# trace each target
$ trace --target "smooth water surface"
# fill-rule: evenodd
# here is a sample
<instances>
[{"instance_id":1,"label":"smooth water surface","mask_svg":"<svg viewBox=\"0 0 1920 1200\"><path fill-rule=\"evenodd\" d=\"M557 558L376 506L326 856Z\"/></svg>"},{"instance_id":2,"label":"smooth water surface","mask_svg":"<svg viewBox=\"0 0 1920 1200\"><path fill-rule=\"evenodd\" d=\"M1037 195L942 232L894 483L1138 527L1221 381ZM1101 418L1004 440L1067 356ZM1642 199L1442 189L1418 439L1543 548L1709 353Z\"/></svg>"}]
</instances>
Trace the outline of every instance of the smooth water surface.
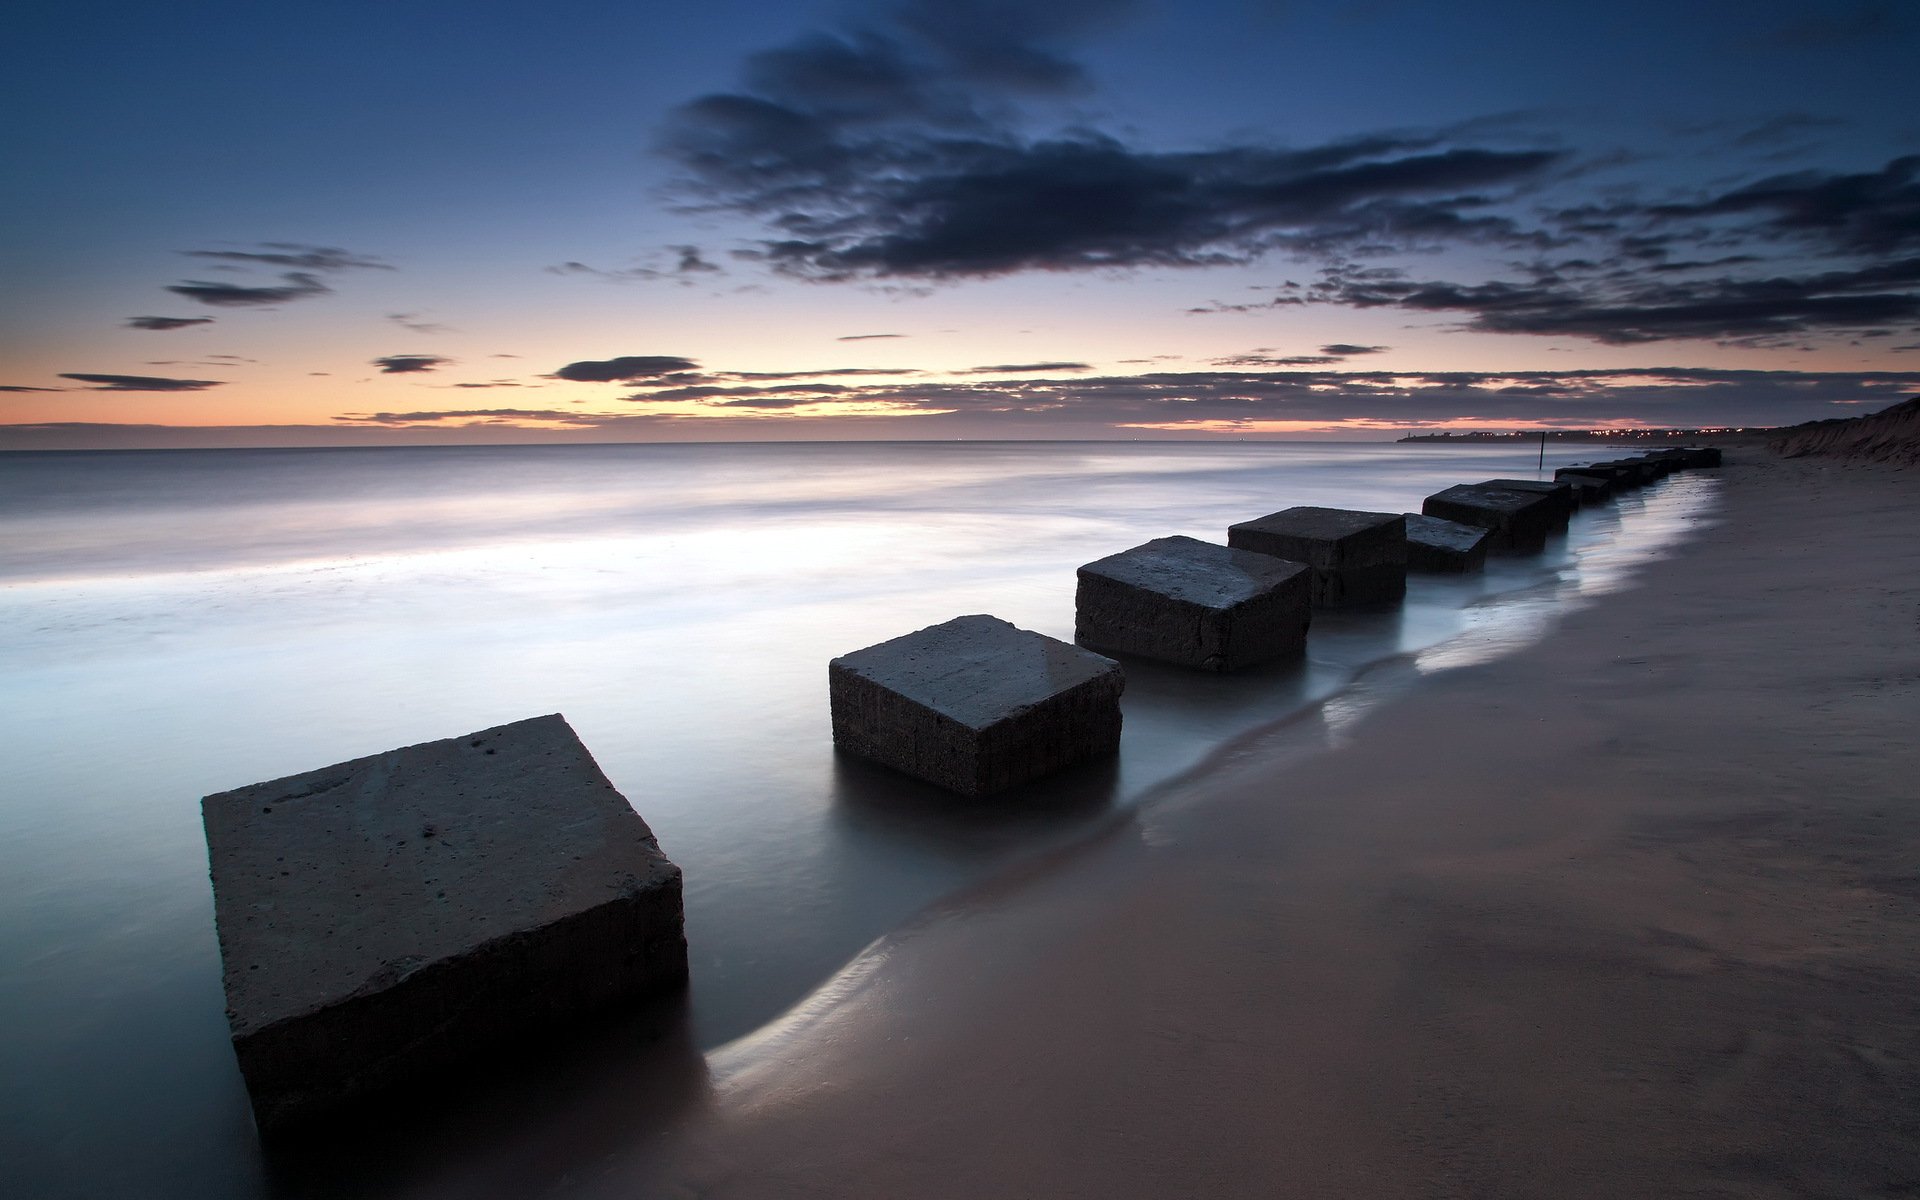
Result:
<instances>
[{"instance_id":1,"label":"smooth water surface","mask_svg":"<svg viewBox=\"0 0 1920 1200\"><path fill-rule=\"evenodd\" d=\"M1174 532L1224 542L1227 524L1298 504L1409 512L1440 487L1498 476L1536 478L1534 448L1370 444L896 443L0 454L0 717L15 749L0 805L0 1157L14 1164L21 1195L253 1196L287 1189L263 1166L227 1038L198 801L203 794L543 713L561 712L684 870L692 977L685 1042L695 1049L741 1037L795 1003L872 940L942 895L1081 832L1249 729L1340 694L1369 663L1419 652L1423 671L1474 660L1535 638L1569 598L1613 586L1623 571L1674 543L1710 500L1711 478L1682 475L1576 518L1572 532L1535 558L1497 560L1483 577L1415 577L1402 608L1317 616L1306 662L1223 678L1129 662L1122 754L991 803L965 803L831 751L826 701L828 658L962 613L985 612L1070 640L1075 566ZM1550 447L1545 469L1607 452Z\"/></svg>"}]
</instances>

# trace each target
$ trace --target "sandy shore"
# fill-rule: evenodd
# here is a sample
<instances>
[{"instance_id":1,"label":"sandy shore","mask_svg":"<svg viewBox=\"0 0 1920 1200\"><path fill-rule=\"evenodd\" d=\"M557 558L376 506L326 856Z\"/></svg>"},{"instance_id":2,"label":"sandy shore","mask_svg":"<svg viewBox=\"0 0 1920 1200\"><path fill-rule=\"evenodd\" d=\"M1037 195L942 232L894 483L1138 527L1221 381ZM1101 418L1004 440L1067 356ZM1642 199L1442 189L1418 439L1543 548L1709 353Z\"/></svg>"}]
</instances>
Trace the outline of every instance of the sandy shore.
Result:
<instances>
[{"instance_id":1,"label":"sandy shore","mask_svg":"<svg viewBox=\"0 0 1920 1200\"><path fill-rule=\"evenodd\" d=\"M1304 755L1284 732L1231 754L1094 842L954 904L879 944L801 1013L711 1060L711 1092L669 1135L666 1154L620 1155L590 1190L601 1195L964 1197L1890 1196L1920 1193L1920 486L1914 471L1774 460L1749 449L1722 470L1722 523L1516 656L1441 673L1344 729L1335 748Z\"/></svg>"}]
</instances>

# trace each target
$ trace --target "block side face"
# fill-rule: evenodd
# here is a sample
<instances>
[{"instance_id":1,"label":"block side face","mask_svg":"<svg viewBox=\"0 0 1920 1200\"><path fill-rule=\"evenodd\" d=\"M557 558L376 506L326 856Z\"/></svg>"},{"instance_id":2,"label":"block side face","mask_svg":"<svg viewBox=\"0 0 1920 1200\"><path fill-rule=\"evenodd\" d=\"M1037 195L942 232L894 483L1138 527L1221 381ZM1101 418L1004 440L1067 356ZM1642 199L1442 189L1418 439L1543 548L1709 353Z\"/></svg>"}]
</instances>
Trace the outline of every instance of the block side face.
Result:
<instances>
[{"instance_id":1,"label":"block side face","mask_svg":"<svg viewBox=\"0 0 1920 1200\"><path fill-rule=\"evenodd\" d=\"M1009 715L1061 691L1113 671L1112 661L1045 635L1020 629L995 617L965 616L833 659L831 668L859 676L975 730L984 729Z\"/></svg>"},{"instance_id":2,"label":"block side face","mask_svg":"<svg viewBox=\"0 0 1920 1200\"><path fill-rule=\"evenodd\" d=\"M524 721L455 739L425 743L205 798L203 810L231 1024L237 1039L276 1023L310 1015L390 984L393 978L505 938L528 935L624 896L678 881L679 872L561 718Z\"/></svg>"},{"instance_id":3,"label":"block side face","mask_svg":"<svg viewBox=\"0 0 1920 1200\"><path fill-rule=\"evenodd\" d=\"M397 973L385 986L373 987L319 1012L261 1027L235 1038L236 1053L260 1126L270 1131L361 1097L466 1061L479 1049L550 1030L584 1014L683 986L688 975L681 879L678 872L537 930L496 939L465 954Z\"/></svg>"},{"instance_id":4,"label":"block side face","mask_svg":"<svg viewBox=\"0 0 1920 1200\"><path fill-rule=\"evenodd\" d=\"M1218 636L1217 663L1201 664L1220 671L1236 671L1275 661L1299 657L1304 653L1311 620L1312 573L1302 570L1267 594L1237 606L1225 614Z\"/></svg>"},{"instance_id":5,"label":"block side face","mask_svg":"<svg viewBox=\"0 0 1920 1200\"><path fill-rule=\"evenodd\" d=\"M1423 514L1486 528L1496 535L1489 545L1490 553L1521 552L1538 548L1548 534L1559 528L1561 515L1543 498L1526 493L1459 484L1428 497L1423 504Z\"/></svg>"},{"instance_id":6,"label":"block side face","mask_svg":"<svg viewBox=\"0 0 1920 1200\"><path fill-rule=\"evenodd\" d=\"M1404 597L1406 586L1406 565L1403 552L1402 561L1315 572L1314 589L1314 607L1330 609L1399 602Z\"/></svg>"},{"instance_id":7,"label":"block side face","mask_svg":"<svg viewBox=\"0 0 1920 1200\"><path fill-rule=\"evenodd\" d=\"M1417 514L1407 514L1409 570L1446 573L1466 573L1483 569L1490 535L1488 531L1479 527Z\"/></svg>"},{"instance_id":8,"label":"block side face","mask_svg":"<svg viewBox=\"0 0 1920 1200\"><path fill-rule=\"evenodd\" d=\"M1100 652L1126 654L1198 668L1220 655L1221 629L1230 606L1204 605L1135 586L1092 572L1081 572L1076 591L1076 642Z\"/></svg>"},{"instance_id":9,"label":"block side face","mask_svg":"<svg viewBox=\"0 0 1920 1200\"><path fill-rule=\"evenodd\" d=\"M829 665L829 694L833 740L839 748L942 787L967 794L979 775L980 732L835 661Z\"/></svg>"},{"instance_id":10,"label":"block side face","mask_svg":"<svg viewBox=\"0 0 1920 1200\"><path fill-rule=\"evenodd\" d=\"M1119 704L1124 679L1117 667L1110 676L1085 681L991 727L982 734L977 773L967 795L989 795L1053 773L1086 760L1117 753L1123 720Z\"/></svg>"}]
</instances>

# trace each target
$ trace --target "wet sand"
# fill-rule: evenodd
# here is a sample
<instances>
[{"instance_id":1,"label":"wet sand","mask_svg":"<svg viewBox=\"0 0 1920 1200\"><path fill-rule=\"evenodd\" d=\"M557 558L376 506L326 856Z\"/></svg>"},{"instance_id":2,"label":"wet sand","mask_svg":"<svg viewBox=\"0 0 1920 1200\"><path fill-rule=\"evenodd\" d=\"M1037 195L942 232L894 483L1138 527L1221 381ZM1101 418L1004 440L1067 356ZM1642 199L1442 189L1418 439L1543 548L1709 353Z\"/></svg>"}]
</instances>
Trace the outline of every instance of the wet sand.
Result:
<instances>
[{"instance_id":1,"label":"wet sand","mask_svg":"<svg viewBox=\"0 0 1920 1200\"><path fill-rule=\"evenodd\" d=\"M591 1195L985 1197L1893 1196L1920 1193L1920 535L1920 472L1774 459L1743 449L1723 468L1721 522L1518 655L1440 673L1355 719L1318 750L1337 709L1243 744L1090 842L947 905L878 944L788 1020L710 1057L710 1091L643 1153L614 1153Z\"/></svg>"}]
</instances>

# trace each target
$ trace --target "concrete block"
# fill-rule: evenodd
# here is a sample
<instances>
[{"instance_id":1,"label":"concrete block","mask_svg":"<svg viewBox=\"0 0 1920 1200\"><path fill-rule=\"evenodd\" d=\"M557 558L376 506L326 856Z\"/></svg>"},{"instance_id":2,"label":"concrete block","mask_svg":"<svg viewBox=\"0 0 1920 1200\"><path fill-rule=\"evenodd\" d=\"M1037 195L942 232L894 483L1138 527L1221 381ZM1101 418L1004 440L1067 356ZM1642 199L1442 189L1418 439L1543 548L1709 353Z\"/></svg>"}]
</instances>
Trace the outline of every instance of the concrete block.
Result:
<instances>
[{"instance_id":1,"label":"concrete block","mask_svg":"<svg viewBox=\"0 0 1920 1200\"><path fill-rule=\"evenodd\" d=\"M1420 514L1405 514L1409 570L1437 573L1469 573L1483 570L1491 534L1484 528Z\"/></svg>"},{"instance_id":2,"label":"concrete block","mask_svg":"<svg viewBox=\"0 0 1920 1200\"><path fill-rule=\"evenodd\" d=\"M1615 492L1625 486L1623 482L1628 473L1605 468L1581 467L1557 468L1554 476L1555 480L1573 486L1583 505L1596 503L1612 497Z\"/></svg>"},{"instance_id":3,"label":"concrete block","mask_svg":"<svg viewBox=\"0 0 1920 1200\"><path fill-rule=\"evenodd\" d=\"M1116 752L1122 725L1118 703L1125 679L1117 662L984 614L961 617L836 658L828 665L833 737L837 747L967 796L987 795L1054 772L1085 758Z\"/></svg>"},{"instance_id":4,"label":"concrete block","mask_svg":"<svg viewBox=\"0 0 1920 1200\"><path fill-rule=\"evenodd\" d=\"M1571 484L1559 481L1550 481L1507 479L1493 479L1484 481L1478 486L1526 493L1547 498L1558 514L1558 526L1561 531L1565 529L1578 505Z\"/></svg>"},{"instance_id":5,"label":"concrete block","mask_svg":"<svg viewBox=\"0 0 1920 1200\"><path fill-rule=\"evenodd\" d=\"M459 1062L522 1034L550 1031L583 1013L683 984L687 973L680 872L558 714L392 751L206 797L202 803L232 1039L263 1131Z\"/></svg>"},{"instance_id":6,"label":"concrete block","mask_svg":"<svg viewBox=\"0 0 1920 1200\"><path fill-rule=\"evenodd\" d=\"M1315 607L1329 608L1398 601L1404 596L1407 555L1404 517L1394 514L1315 507L1296 507L1229 527L1229 546L1303 563L1313 568L1312 602Z\"/></svg>"},{"instance_id":7,"label":"concrete block","mask_svg":"<svg viewBox=\"0 0 1920 1200\"><path fill-rule=\"evenodd\" d=\"M1082 566L1077 572L1076 642L1101 652L1129 654L1206 670L1229 671L1302 653L1310 620L1312 569L1304 564L1179 536L1158 539Z\"/></svg>"},{"instance_id":8,"label":"concrete block","mask_svg":"<svg viewBox=\"0 0 1920 1200\"><path fill-rule=\"evenodd\" d=\"M1522 554L1540 550L1548 536L1562 526L1561 513L1551 498L1527 492L1473 485L1457 485L1427 497L1423 503L1422 514L1480 527L1491 531L1487 549L1490 554Z\"/></svg>"},{"instance_id":9,"label":"concrete block","mask_svg":"<svg viewBox=\"0 0 1920 1200\"><path fill-rule=\"evenodd\" d=\"M1582 466L1562 468L1555 471L1555 478L1595 478L1609 481L1615 493L1640 487L1645 482L1642 471L1638 467L1619 461L1605 461Z\"/></svg>"}]
</instances>

